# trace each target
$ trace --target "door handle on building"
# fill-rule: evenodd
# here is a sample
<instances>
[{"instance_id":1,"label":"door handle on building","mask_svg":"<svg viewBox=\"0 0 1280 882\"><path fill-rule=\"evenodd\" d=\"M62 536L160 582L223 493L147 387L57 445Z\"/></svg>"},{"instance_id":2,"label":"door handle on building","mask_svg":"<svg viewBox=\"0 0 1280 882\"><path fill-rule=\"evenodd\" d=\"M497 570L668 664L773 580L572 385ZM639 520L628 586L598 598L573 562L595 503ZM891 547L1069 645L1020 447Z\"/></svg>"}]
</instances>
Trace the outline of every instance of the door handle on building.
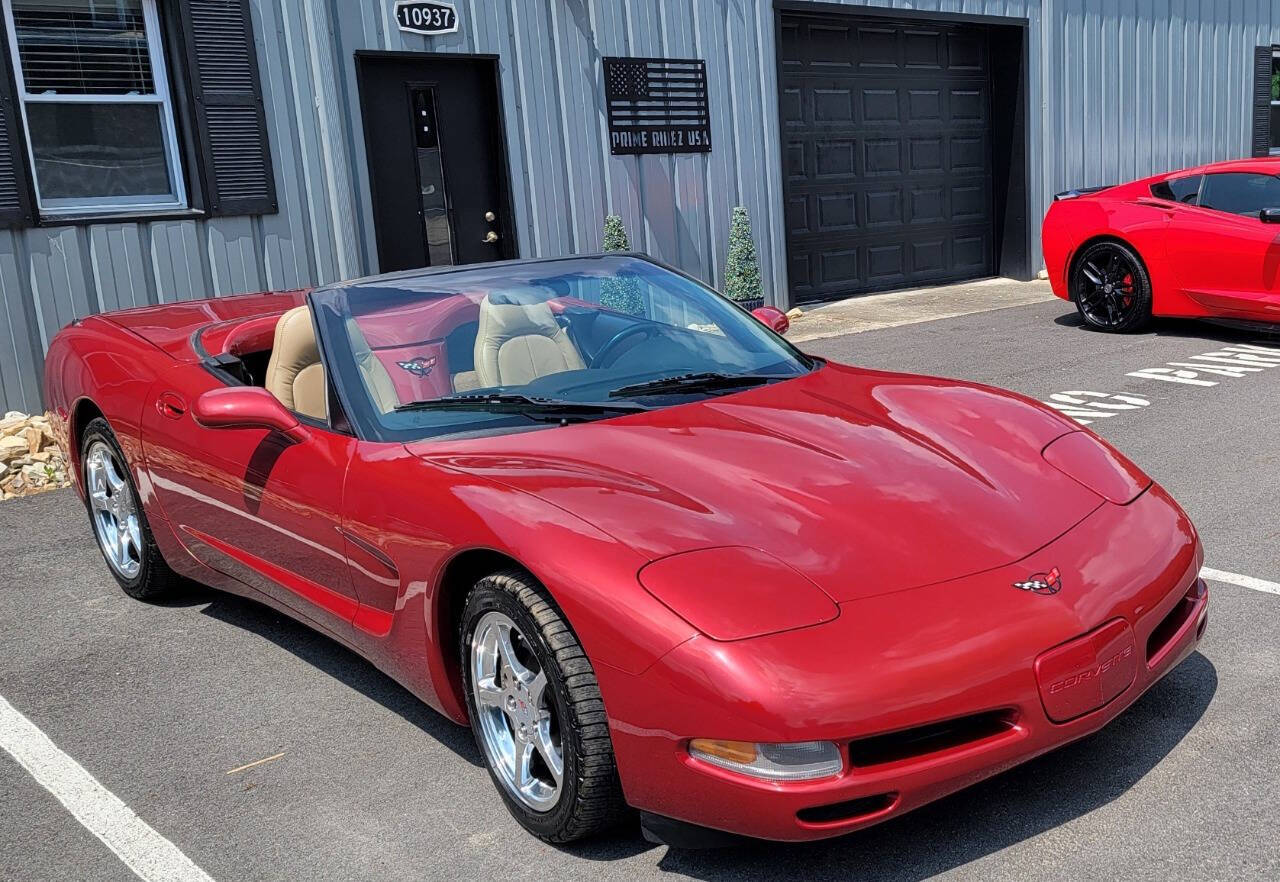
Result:
<instances>
[{"instance_id":1,"label":"door handle on building","mask_svg":"<svg viewBox=\"0 0 1280 882\"><path fill-rule=\"evenodd\" d=\"M499 239L499 235L491 229L482 240L482 243L487 244L495 244Z\"/></svg>"}]
</instances>

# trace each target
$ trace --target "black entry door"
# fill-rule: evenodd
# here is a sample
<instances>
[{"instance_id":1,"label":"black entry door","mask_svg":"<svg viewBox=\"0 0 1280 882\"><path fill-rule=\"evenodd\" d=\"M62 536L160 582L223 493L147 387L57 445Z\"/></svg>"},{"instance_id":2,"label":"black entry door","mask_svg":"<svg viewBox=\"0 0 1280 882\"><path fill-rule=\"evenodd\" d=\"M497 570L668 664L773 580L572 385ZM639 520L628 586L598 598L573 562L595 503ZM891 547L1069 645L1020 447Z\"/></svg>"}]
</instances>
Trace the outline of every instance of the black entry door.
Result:
<instances>
[{"instance_id":1,"label":"black entry door","mask_svg":"<svg viewBox=\"0 0 1280 882\"><path fill-rule=\"evenodd\" d=\"M492 58L433 58L429 55L357 53L357 72L370 177L380 271L488 261L516 257L497 85L497 61Z\"/></svg>"},{"instance_id":2,"label":"black entry door","mask_svg":"<svg viewBox=\"0 0 1280 882\"><path fill-rule=\"evenodd\" d=\"M988 34L984 27L786 13L782 18L780 95L789 278L792 300L805 301L908 286L983 277L993 274L991 107Z\"/></svg>"}]
</instances>

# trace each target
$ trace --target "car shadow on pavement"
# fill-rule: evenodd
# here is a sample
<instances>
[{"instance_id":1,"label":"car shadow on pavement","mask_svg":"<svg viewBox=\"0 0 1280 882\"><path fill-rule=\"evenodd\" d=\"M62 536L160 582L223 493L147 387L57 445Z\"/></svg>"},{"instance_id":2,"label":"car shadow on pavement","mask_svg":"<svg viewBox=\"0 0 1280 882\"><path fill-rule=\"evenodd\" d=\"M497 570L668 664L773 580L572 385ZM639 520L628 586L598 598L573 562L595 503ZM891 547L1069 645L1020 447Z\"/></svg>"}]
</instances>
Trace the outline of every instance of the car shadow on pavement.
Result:
<instances>
[{"instance_id":1,"label":"car shadow on pavement","mask_svg":"<svg viewBox=\"0 0 1280 882\"><path fill-rule=\"evenodd\" d=\"M1148 335L1189 339L1198 339L1225 344L1256 342L1280 345L1280 324L1273 326L1259 324L1247 325L1220 324L1213 320L1182 318L1154 318L1148 326L1137 332L1114 334L1118 338L1139 338ZM1085 325L1078 312L1073 309L1053 319L1055 324L1089 333L1106 336L1107 332L1096 330Z\"/></svg>"},{"instance_id":2,"label":"car shadow on pavement","mask_svg":"<svg viewBox=\"0 0 1280 882\"><path fill-rule=\"evenodd\" d=\"M970 862L1037 835L1100 808L1128 791L1177 746L1205 712L1217 689L1217 673L1211 662L1197 651L1151 689L1137 703L1100 732L897 819L832 841L802 844L780 844L746 840L731 849L699 851L668 849L658 862L661 869L712 882L779 878L896 880L914 882ZM569 849L581 858L606 860L629 853L614 843L602 842Z\"/></svg>"},{"instance_id":3,"label":"car shadow on pavement","mask_svg":"<svg viewBox=\"0 0 1280 882\"><path fill-rule=\"evenodd\" d=\"M472 766L484 768L470 730L447 719L364 659L335 640L263 604L235 595L193 585L189 590L192 594L207 592L203 599L209 602L203 613L226 623L263 637L321 671L399 715Z\"/></svg>"},{"instance_id":4,"label":"car shadow on pavement","mask_svg":"<svg viewBox=\"0 0 1280 882\"><path fill-rule=\"evenodd\" d=\"M1208 659L1197 651L1102 731L899 818L837 839L814 843L784 844L744 839L732 848L703 850L667 849L658 862L660 869L714 882L722 880L772 880L782 875L815 878L869 879L915 882L991 854L1098 809L1125 793L1172 751L1205 713L1218 687L1217 671ZM177 605L208 601L203 613L266 639L404 718L473 766L483 766L469 730L447 720L372 665L336 641L256 601L193 585ZM664 848L644 842L635 822L608 836L558 848L581 860L609 862Z\"/></svg>"}]
</instances>

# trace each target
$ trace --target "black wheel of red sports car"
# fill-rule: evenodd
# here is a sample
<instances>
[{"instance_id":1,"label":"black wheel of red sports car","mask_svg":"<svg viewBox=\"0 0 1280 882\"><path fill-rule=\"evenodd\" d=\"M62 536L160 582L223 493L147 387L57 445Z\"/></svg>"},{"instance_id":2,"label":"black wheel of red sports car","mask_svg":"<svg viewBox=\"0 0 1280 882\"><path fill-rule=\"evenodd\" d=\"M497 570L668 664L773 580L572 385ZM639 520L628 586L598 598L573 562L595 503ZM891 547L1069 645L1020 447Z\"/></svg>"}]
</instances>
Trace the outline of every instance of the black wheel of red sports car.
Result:
<instances>
[{"instance_id":1,"label":"black wheel of red sports car","mask_svg":"<svg viewBox=\"0 0 1280 882\"><path fill-rule=\"evenodd\" d=\"M463 609L460 645L465 692L473 732L499 793L516 820L533 834L549 842L564 843L589 836L615 825L626 813L602 700L594 671L577 638L541 588L524 572L510 569L481 579L470 592Z\"/></svg>"},{"instance_id":2,"label":"black wheel of red sports car","mask_svg":"<svg viewBox=\"0 0 1280 882\"><path fill-rule=\"evenodd\" d=\"M180 586L181 578L168 567L155 543L124 456L106 419L96 418L87 425L81 440L81 473L86 495L86 504L95 538L112 574L126 593L138 599L150 601L162 600Z\"/></svg>"},{"instance_id":3,"label":"black wheel of red sports car","mask_svg":"<svg viewBox=\"0 0 1280 882\"><path fill-rule=\"evenodd\" d=\"M1152 308L1150 279L1138 255L1127 245L1114 241L1103 241L1089 246L1075 259L1070 279L1071 295L1083 320L1092 328L1113 332L1136 331L1150 321Z\"/></svg>"}]
</instances>

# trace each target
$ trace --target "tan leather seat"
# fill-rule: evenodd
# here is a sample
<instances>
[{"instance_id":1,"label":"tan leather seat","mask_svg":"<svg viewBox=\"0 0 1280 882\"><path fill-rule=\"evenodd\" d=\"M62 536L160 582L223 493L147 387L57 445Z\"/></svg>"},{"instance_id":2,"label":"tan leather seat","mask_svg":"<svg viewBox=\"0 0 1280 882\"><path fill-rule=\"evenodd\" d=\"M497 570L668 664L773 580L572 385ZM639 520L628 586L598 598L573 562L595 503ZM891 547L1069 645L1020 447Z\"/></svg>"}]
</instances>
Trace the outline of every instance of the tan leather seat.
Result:
<instances>
[{"instance_id":1,"label":"tan leather seat","mask_svg":"<svg viewBox=\"0 0 1280 882\"><path fill-rule=\"evenodd\" d=\"M565 371L583 369L586 365L564 328L559 325L546 300L521 297L519 291L492 297L486 296L480 305L478 327L474 350L475 373L481 387L523 385L542 376Z\"/></svg>"},{"instance_id":2,"label":"tan leather seat","mask_svg":"<svg viewBox=\"0 0 1280 882\"><path fill-rule=\"evenodd\" d=\"M470 371L465 371L454 374L451 381L454 392L461 393L477 389L481 386L478 374L474 369Z\"/></svg>"},{"instance_id":3,"label":"tan leather seat","mask_svg":"<svg viewBox=\"0 0 1280 882\"><path fill-rule=\"evenodd\" d=\"M381 413L388 413L401 403L390 375L381 361L373 352L357 322L349 318L346 325L357 367L375 405Z\"/></svg>"},{"instance_id":4,"label":"tan leather seat","mask_svg":"<svg viewBox=\"0 0 1280 882\"><path fill-rule=\"evenodd\" d=\"M282 313L276 325L273 345L265 377L265 388L290 410L309 417L323 420L327 418L325 379L309 309L304 304Z\"/></svg>"}]
</instances>

